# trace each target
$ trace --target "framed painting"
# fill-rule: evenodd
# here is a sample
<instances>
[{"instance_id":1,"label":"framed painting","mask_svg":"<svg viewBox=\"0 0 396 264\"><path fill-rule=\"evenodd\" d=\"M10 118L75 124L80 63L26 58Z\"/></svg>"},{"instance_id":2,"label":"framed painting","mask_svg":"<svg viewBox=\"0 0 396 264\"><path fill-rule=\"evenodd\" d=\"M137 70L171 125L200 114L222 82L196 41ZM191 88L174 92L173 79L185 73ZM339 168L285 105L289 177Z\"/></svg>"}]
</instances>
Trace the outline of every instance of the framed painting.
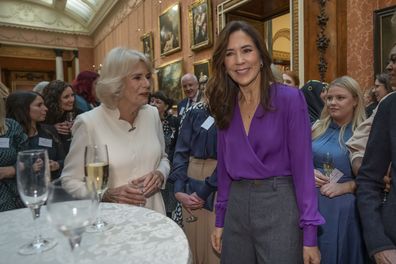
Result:
<instances>
[{"instance_id":1,"label":"framed painting","mask_svg":"<svg viewBox=\"0 0 396 264\"><path fill-rule=\"evenodd\" d=\"M197 50L212 46L212 30L211 5L211 1L207 0L196 0L189 8L189 20L191 40L191 50Z\"/></svg>"},{"instance_id":2,"label":"framed painting","mask_svg":"<svg viewBox=\"0 0 396 264\"><path fill-rule=\"evenodd\" d=\"M176 101L180 101L183 96L181 85L181 78L183 74L183 60L178 60L162 65L157 69L158 89L162 91L170 98Z\"/></svg>"},{"instance_id":3,"label":"framed painting","mask_svg":"<svg viewBox=\"0 0 396 264\"><path fill-rule=\"evenodd\" d=\"M200 87L200 89L204 89L206 86L207 81L208 81L211 74L211 61L208 59L200 61L194 63L193 65L194 69L194 73L196 76L198 80Z\"/></svg>"},{"instance_id":4,"label":"framed painting","mask_svg":"<svg viewBox=\"0 0 396 264\"><path fill-rule=\"evenodd\" d=\"M153 43L153 34L154 33L150 32L145 34L141 37L143 52L146 56L147 56L152 60L154 60Z\"/></svg>"},{"instance_id":5,"label":"framed painting","mask_svg":"<svg viewBox=\"0 0 396 264\"><path fill-rule=\"evenodd\" d=\"M181 32L180 17L181 19L180 12L180 4L178 3L171 6L164 11L159 17L160 46L160 55L163 56L168 55L177 51L181 50Z\"/></svg>"},{"instance_id":6,"label":"framed painting","mask_svg":"<svg viewBox=\"0 0 396 264\"><path fill-rule=\"evenodd\" d=\"M396 20L396 5L383 9L374 11L374 70L375 70L374 74L376 74L384 72L388 62L388 55L393 45L396 41L396 29L392 28L392 16Z\"/></svg>"}]
</instances>

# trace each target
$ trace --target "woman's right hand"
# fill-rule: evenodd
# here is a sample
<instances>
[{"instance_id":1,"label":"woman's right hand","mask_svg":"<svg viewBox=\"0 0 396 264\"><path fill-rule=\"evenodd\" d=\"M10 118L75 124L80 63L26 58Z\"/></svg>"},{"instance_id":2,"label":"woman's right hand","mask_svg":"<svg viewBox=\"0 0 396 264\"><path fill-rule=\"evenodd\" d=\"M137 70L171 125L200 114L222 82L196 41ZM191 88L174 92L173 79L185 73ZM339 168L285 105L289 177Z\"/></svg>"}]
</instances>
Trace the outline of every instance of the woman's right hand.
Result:
<instances>
[{"instance_id":1,"label":"woman's right hand","mask_svg":"<svg viewBox=\"0 0 396 264\"><path fill-rule=\"evenodd\" d=\"M212 233L211 238L212 246L217 253L220 254L221 254L222 240L223 228L215 227L214 231Z\"/></svg>"},{"instance_id":2,"label":"woman's right hand","mask_svg":"<svg viewBox=\"0 0 396 264\"><path fill-rule=\"evenodd\" d=\"M119 187L113 188L109 188L105 193L103 197L103 201L106 202L118 203L131 204L140 206L145 204L146 203L146 199L144 195L140 189L134 187L130 184L126 184Z\"/></svg>"},{"instance_id":3,"label":"woman's right hand","mask_svg":"<svg viewBox=\"0 0 396 264\"><path fill-rule=\"evenodd\" d=\"M61 123L56 123L54 126L58 133L58 134L65 135L69 135L70 133L70 126L69 122L65 121Z\"/></svg>"},{"instance_id":4,"label":"woman's right hand","mask_svg":"<svg viewBox=\"0 0 396 264\"><path fill-rule=\"evenodd\" d=\"M320 170L314 169L315 182L315 186L320 188L321 187L326 184L329 183L329 178L319 171Z\"/></svg>"}]
</instances>

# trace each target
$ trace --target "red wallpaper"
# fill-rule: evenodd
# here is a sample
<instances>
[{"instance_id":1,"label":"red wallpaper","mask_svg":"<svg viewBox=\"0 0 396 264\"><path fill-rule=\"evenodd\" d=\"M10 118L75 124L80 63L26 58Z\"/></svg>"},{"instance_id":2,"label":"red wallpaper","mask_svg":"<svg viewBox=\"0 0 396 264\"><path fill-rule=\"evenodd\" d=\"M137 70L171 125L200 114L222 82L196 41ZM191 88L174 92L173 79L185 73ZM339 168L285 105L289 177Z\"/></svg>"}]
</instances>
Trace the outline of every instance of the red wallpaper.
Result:
<instances>
[{"instance_id":1,"label":"red wallpaper","mask_svg":"<svg viewBox=\"0 0 396 264\"><path fill-rule=\"evenodd\" d=\"M374 68L373 65L374 61L373 32L373 14L374 10L385 8L396 4L395 0L349 0L347 3L347 25L348 29L347 52L347 71L349 75L357 80L363 89L365 89L373 85Z\"/></svg>"}]
</instances>

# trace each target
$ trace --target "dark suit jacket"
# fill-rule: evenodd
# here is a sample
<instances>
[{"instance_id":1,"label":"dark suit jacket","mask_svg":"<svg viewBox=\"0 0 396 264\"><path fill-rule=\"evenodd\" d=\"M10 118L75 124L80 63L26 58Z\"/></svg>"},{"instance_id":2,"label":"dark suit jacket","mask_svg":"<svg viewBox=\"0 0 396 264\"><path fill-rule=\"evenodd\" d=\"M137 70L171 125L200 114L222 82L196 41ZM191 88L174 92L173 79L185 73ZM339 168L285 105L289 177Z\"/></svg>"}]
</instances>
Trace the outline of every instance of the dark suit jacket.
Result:
<instances>
[{"instance_id":1,"label":"dark suit jacket","mask_svg":"<svg viewBox=\"0 0 396 264\"><path fill-rule=\"evenodd\" d=\"M374 119L371 131L362 164L357 177L357 200L363 228L364 237L369 254L372 256L376 253L388 249L396 249L396 93L388 96L380 105L377 113ZM387 197L387 201L382 204L384 184L383 178L386 173L390 163L392 163L391 171L393 178L390 191Z\"/></svg>"},{"instance_id":2,"label":"dark suit jacket","mask_svg":"<svg viewBox=\"0 0 396 264\"><path fill-rule=\"evenodd\" d=\"M184 114L187 109L186 108L186 107L188 103L189 98L185 97L187 98L185 98L181 101L178 104L177 108L177 112L178 116L180 116L180 112L183 108L183 112ZM201 92L198 90L197 92L198 94L196 102L199 102L201 99ZM188 106L191 107L191 105Z\"/></svg>"},{"instance_id":3,"label":"dark suit jacket","mask_svg":"<svg viewBox=\"0 0 396 264\"><path fill-rule=\"evenodd\" d=\"M189 98L185 97L187 98L185 98L178 103L177 108L177 113L179 117L180 113L180 112L183 108L183 112L187 111L186 110L186 108Z\"/></svg>"}]
</instances>

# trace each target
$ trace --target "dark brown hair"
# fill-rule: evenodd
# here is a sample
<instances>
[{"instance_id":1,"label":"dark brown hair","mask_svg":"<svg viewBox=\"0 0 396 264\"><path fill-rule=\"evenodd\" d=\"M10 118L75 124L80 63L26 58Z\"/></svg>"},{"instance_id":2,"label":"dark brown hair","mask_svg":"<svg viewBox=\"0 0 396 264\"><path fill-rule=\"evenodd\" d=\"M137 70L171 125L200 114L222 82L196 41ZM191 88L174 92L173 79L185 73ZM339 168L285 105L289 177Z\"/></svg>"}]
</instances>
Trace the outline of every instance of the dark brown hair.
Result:
<instances>
[{"instance_id":1,"label":"dark brown hair","mask_svg":"<svg viewBox=\"0 0 396 264\"><path fill-rule=\"evenodd\" d=\"M242 31L250 37L258 50L263 66L260 73L261 77L260 90L260 103L265 110L270 110L270 94L269 87L272 82L274 82L274 77L270 67L271 63L271 59L264 43L258 32L253 27L247 23L242 21L232 21L222 30L217 39L213 54L213 74L208 83L205 93L209 100L209 104L210 110L214 117L219 128L223 129L228 127L233 115L236 99L239 92L239 86L231 78L227 73L224 63L225 57L230 35L237 31Z\"/></svg>"}]
</instances>

